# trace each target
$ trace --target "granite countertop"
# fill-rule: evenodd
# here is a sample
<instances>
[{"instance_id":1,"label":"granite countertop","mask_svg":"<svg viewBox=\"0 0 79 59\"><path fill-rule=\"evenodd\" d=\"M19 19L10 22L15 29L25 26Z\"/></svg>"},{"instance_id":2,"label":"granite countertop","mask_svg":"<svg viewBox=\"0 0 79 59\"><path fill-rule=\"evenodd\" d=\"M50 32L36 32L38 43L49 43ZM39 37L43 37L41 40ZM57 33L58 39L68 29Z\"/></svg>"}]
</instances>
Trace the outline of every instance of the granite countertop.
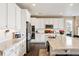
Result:
<instances>
[{"instance_id":1,"label":"granite countertop","mask_svg":"<svg viewBox=\"0 0 79 59\"><path fill-rule=\"evenodd\" d=\"M48 38L48 41L53 50L56 49L79 49L79 38L75 38L66 36L58 36L60 37L52 38Z\"/></svg>"},{"instance_id":2,"label":"granite countertop","mask_svg":"<svg viewBox=\"0 0 79 59\"><path fill-rule=\"evenodd\" d=\"M11 39L4 42L0 43L0 50L1 52L8 48L9 48L20 41L22 40L20 39L13 39L11 40Z\"/></svg>"}]
</instances>

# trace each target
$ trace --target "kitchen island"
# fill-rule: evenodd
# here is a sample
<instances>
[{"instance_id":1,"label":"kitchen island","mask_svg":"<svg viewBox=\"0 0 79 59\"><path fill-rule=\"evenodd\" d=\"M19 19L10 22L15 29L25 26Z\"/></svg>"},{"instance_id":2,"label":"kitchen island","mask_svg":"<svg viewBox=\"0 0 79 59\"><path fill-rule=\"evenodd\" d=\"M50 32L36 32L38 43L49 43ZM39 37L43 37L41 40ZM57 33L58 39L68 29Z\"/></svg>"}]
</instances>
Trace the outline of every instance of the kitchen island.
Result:
<instances>
[{"instance_id":1,"label":"kitchen island","mask_svg":"<svg viewBox=\"0 0 79 59\"><path fill-rule=\"evenodd\" d=\"M49 52L50 56L61 55L79 55L79 38L75 38L63 35L61 35L54 38L48 38L49 45L50 47L50 52L49 50L50 54Z\"/></svg>"}]
</instances>

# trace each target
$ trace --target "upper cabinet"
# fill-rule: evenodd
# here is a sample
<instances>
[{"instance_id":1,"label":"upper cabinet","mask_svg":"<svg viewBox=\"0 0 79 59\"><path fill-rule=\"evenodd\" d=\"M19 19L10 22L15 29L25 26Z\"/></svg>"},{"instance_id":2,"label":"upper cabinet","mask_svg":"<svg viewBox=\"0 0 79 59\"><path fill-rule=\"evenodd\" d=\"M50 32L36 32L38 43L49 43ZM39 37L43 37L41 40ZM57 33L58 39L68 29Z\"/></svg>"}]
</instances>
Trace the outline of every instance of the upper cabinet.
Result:
<instances>
[{"instance_id":1,"label":"upper cabinet","mask_svg":"<svg viewBox=\"0 0 79 59\"><path fill-rule=\"evenodd\" d=\"M31 15L27 9L22 9L22 17L26 19L25 21L31 22L30 21L30 17Z\"/></svg>"},{"instance_id":2,"label":"upper cabinet","mask_svg":"<svg viewBox=\"0 0 79 59\"><path fill-rule=\"evenodd\" d=\"M16 31L20 31L21 29L21 9L17 4L16 7L16 21L15 19L16 23L15 25L16 27Z\"/></svg>"},{"instance_id":3,"label":"upper cabinet","mask_svg":"<svg viewBox=\"0 0 79 59\"><path fill-rule=\"evenodd\" d=\"M21 27L23 32L27 31L26 30L26 21L30 22L30 14L28 10L26 9L22 9L21 14L21 18L22 16L21 21Z\"/></svg>"},{"instance_id":4,"label":"upper cabinet","mask_svg":"<svg viewBox=\"0 0 79 59\"><path fill-rule=\"evenodd\" d=\"M5 27L7 24L7 3L0 3L0 28Z\"/></svg>"},{"instance_id":5,"label":"upper cabinet","mask_svg":"<svg viewBox=\"0 0 79 59\"><path fill-rule=\"evenodd\" d=\"M30 22L30 19L31 15L27 9L26 11L26 21Z\"/></svg>"},{"instance_id":6,"label":"upper cabinet","mask_svg":"<svg viewBox=\"0 0 79 59\"><path fill-rule=\"evenodd\" d=\"M8 3L8 27L14 29L15 29L15 22L16 24L15 20L16 18L15 19L16 15L16 10L15 12L16 8L16 4L14 3Z\"/></svg>"},{"instance_id":7,"label":"upper cabinet","mask_svg":"<svg viewBox=\"0 0 79 59\"><path fill-rule=\"evenodd\" d=\"M0 3L0 28L6 28L6 26L11 29L15 29L17 31L23 30L26 31L24 30L26 27L26 21L30 22L30 14L28 10L26 9L22 9L15 3Z\"/></svg>"}]
</instances>

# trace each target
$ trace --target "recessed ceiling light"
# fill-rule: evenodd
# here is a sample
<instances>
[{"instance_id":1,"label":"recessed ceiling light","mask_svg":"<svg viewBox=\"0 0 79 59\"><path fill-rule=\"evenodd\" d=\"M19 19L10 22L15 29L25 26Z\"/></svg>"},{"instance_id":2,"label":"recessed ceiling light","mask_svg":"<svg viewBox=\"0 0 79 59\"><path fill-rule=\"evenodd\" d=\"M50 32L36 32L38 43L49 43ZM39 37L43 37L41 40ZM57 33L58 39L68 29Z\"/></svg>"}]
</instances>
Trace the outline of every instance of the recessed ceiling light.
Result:
<instances>
[{"instance_id":1,"label":"recessed ceiling light","mask_svg":"<svg viewBox=\"0 0 79 59\"><path fill-rule=\"evenodd\" d=\"M63 13L61 12L58 14L63 15Z\"/></svg>"},{"instance_id":2,"label":"recessed ceiling light","mask_svg":"<svg viewBox=\"0 0 79 59\"><path fill-rule=\"evenodd\" d=\"M36 6L36 4L32 4L32 6Z\"/></svg>"},{"instance_id":3,"label":"recessed ceiling light","mask_svg":"<svg viewBox=\"0 0 79 59\"><path fill-rule=\"evenodd\" d=\"M70 4L69 5L69 6L73 6L75 4L72 3Z\"/></svg>"}]
</instances>

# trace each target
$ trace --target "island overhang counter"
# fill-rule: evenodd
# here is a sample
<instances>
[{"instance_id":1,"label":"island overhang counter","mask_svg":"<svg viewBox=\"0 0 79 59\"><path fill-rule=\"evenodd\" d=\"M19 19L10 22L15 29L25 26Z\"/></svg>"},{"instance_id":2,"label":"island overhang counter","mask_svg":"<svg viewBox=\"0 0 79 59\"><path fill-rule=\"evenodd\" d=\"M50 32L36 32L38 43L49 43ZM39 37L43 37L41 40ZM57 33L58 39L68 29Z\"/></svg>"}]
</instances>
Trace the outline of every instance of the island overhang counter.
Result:
<instances>
[{"instance_id":1,"label":"island overhang counter","mask_svg":"<svg viewBox=\"0 0 79 59\"><path fill-rule=\"evenodd\" d=\"M50 47L49 55L53 55L53 56L57 54L70 55L79 55L79 38L77 38L66 36L59 36L55 38L48 38L47 42L48 40Z\"/></svg>"}]
</instances>

